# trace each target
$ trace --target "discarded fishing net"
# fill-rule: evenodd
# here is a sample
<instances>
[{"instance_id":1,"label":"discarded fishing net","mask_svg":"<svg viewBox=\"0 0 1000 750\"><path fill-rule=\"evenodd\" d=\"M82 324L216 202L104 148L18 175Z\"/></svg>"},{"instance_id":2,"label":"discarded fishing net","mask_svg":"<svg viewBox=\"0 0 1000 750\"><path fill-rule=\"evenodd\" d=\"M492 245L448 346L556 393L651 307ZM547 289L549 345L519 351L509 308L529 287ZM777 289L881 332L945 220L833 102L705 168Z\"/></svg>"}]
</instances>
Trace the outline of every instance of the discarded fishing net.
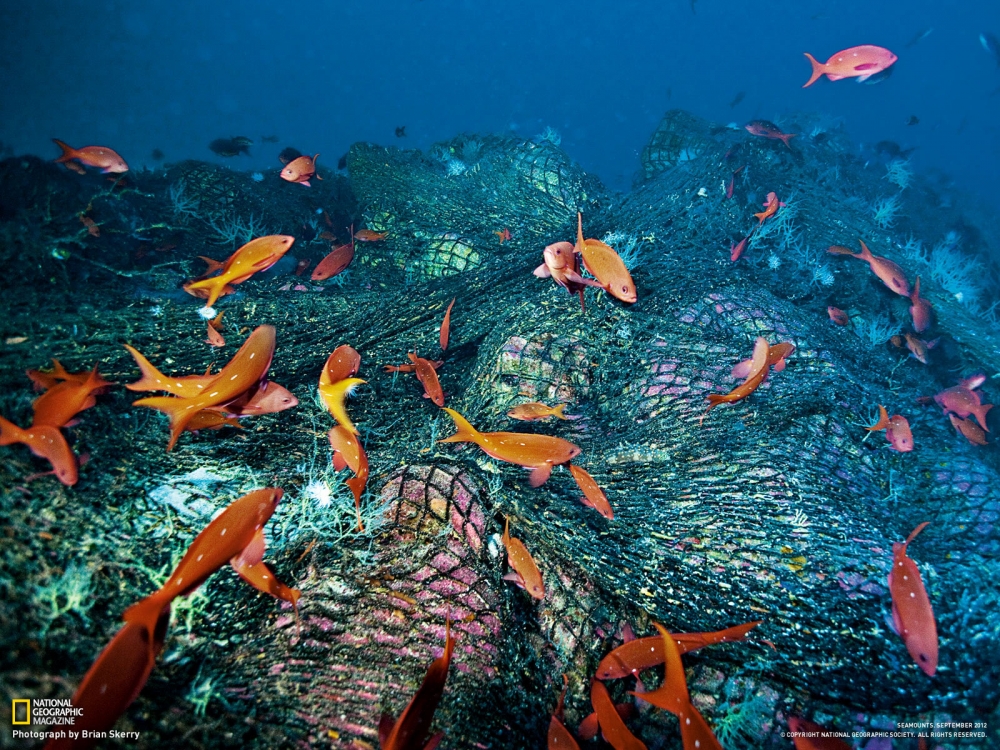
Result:
<instances>
[{"instance_id":1,"label":"discarded fishing net","mask_svg":"<svg viewBox=\"0 0 1000 750\"><path fill-rule=\"evenodd\" d=\"M349 153L349 178L325 172L312 189L183 162L162 173L127 175L125 186L64 173L30 158L3 161L0 218L3 260L24 268L24 281L7 294L0 413L15 421L28 419L32 394L22 371L57 357L73 371L92 366L121 384L138 378L127 342L167 373L191 374L224 364L253 327L266 322L279 330L272 377L300 397L296 409L244 421L244 429L185 435L168 455L166 424L120 388L101 398L70 431L76 452L90 454L75 488L23 477L46 468L21 448L3 448L2 667L3 689L14 696L67 697L131 604L163 581L176 558L217 509L254 486L281 485L286 495L270 525L267 559L280 579L302 589L300 631L291 612L222 571L177 607L167 646L143 693L119 724L151 747L376 747L379 714L399 715L442 645L444 620L452 618L457 650L435 725L447 732L443 747L540 748L565 673L569 680L566 721L572 729L589 711L589 684L598 660L631 629L648 636L654 620L675 631L707 631L763 619L747 642L707 648L685 657L693 699L728 748L785 748L788 716L801 714L840 731L887 729L902 721L989 720L991 735L941 743L942 747L990 747L998 743L1000 488L996 448L969 445L934 408L915 403L975 371L1000 372L999 333L983 303L997 290L988 220L969 207L926 210L942 198L917 176L904 190L850 154L845 137L807 117L778 124L800 135L787 146L671 113L646 150L644 177L629 195L612 197L551 144L465 135L422 154L359 144ZM491 460L472 445L437 443L454 428L411 375L380 372L412 352L445 360L439 374L448 403L481 430L519 430L564 436L584 450L578 460L606 491L616 514L611 522L584 506L566 470L532 490L523 469ZM220 300L227 346L219 353L207 346L198 301L177 290L204 268L196 256L225 257L240 239L219 241L211 222L253 216L267 232L286 231L298 237L286 260ZM327 412L312 398L323 361L342 342L361 352L363 385L347 406L372 464L361 535L354 530L353 498L330 466ZM631 262L640 300L628 307L590 289L585 303L531 274L546 243L574 239L577 210L583 210L584 235L606 240ZM892 545L927 519L932 523L909 549L927 583L941 638L940 671L926 679L886 623ZM825 254L828 244L855 245L857 238L900 263L934 305L937 346L927 367L886 343L909 314L858 260ZM749 399L705 413L707 394L729 391L731 366L750 355L755 337L795 343L796 354ZM387 236L361 243L349 271L324 284L292 275L299 260L318 261L351 222ZM548 593L540 605L503 579L506 556L499 541L505 516L540 565ZM863 429L878 403L911 420L917 449L900 455ZM651 747L680 748L675 718L645 709L628 723ZM514 404L566 401L569 420L514 424L505 414ZM728 246L749 233L770 190L787 204L754 234L740 263L730 262ZM440 357L437 332L446 306L455 297L449 352ZM899 195L892 228L873 205ZM827 305L848 311L850 327L831 325ZM955 257L980 265L974 279L956 272ZM615 701L626 701L627 680L609 684ZM89 235L79 212L99 223L100 236Z\"/></svg>"}]
</instances>

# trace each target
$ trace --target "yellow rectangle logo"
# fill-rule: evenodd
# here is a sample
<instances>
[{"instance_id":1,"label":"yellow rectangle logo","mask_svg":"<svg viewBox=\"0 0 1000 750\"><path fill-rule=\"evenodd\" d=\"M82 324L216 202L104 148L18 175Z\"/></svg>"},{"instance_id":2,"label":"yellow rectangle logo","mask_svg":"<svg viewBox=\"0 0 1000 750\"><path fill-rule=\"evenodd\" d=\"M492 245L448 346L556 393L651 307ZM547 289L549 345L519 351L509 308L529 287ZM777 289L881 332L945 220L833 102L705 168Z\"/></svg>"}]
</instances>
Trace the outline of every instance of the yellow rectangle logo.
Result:
<instances>
[{"instance_id":1,"label":"yellow rectangle logo","mask_svg":"<svg viewBox=\"0 0 1000 750\"><path fill-rule=\"evenodd\" d=\"M14 699L12 702L12 725L31 725L31 704L30 699Z\"/></svg>"}]
</instances>

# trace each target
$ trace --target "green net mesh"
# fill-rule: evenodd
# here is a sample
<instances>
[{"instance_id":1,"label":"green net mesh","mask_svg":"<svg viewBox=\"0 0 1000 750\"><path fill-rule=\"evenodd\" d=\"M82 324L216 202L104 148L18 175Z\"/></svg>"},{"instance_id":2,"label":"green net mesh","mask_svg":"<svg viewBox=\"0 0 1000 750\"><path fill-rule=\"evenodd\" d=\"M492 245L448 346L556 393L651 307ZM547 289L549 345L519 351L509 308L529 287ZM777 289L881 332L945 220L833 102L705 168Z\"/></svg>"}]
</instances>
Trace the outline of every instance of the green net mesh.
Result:
<instances>
[{"instance_id":1,"label":"green net mesh","mask_svg":"<svg viewBox=\"0 0 1000 750\"><path fill-rule=\"evenodd\" d=\"M568 677L567 722L572 727L589 712L589 683L599 658L631 629L649 635L653 619L676 631L705 631L763 619L747 643L704 649L685 658L692 695L728 749L784 747L788 715L803 714L841 730L885 728L903 720L992 717L990 739L942 742L942 747L991 747L999 724L1000 487L995 447L970 446L935 409L915 403L978 369L1000 373L999 333L988 312L998 254L989 221L967 204L942 208L934 186L913 176L905 190L847 154L846 137L806 116L782 126L799 134L792 149L671 112L644 151L642 179L628 195L611 195L550 143L464 135L420 154L358 143L349 153L349 178L325 172L312 189L188 162L114 186L23 158L4 161L1 244L5 264L24 270L6 298L0 411L18 424L29 421L32 394L22 371L57 357L72 371L92 366L121 384L139 377L122 343L131 343L166 373L192 374L225 364L252 328L265 322L279 329L272 378L301 399L294 410L245 420L244 429L186 434L168 455L166 422L118 387L68 431L76 452L90 456L74 489L24 476L45 467L22 447L3 448L2 684L10 696L66 697L118 625L123 608L158 585L213 511L251 488L275 483L287 493L270 525L267 560L282 579L302 589L300 631L290 610L252 592L225 570L177 607L164 655L120 727L140 730L148 747L377 747L378 714L402 709L443 644L444 619L451 616L457 637L453 666L435 724L446 732L443 748L540 748L564 673ZM579 461L606 491L616 514L611 522L584 506L566 470L533 490L521 468L493 461L472 446L436 443L454 428L411 375L380 372L412 352L446 361L438 372L449 404L479 428L559 434L583 448ZM326 432L333 423L313 394L328 352L344 342L361 352L364 385L348 405L372 464L363 535L354 531L353 499L331 466ZM545 244L575 236L576 210L583 210L585 236L604 239L632 262L640 301L629 307L588 289L584 313L576 297L532 274ZM197 254L223 259L246 233L295 233L293 256L220 300L228 346L214 351L181 283L203 271ZM886 624L891 547L923 520L932 524L910 548L927 582L942 639L936 678L926 679ZM861 262L824 253L828 244L854 245L859 238L922 278L941 340L928 367L885 343L908 314ZM756 336L795 343L797 352L749 400L705 413L705 395L731 389L731 366L749 355ZM361 244L348 272L324 284L291 275L298 259L319 260L352 222L387 237ZM548 595L539 605L507 582L500 536L505 515L543 570ZM912 454L892 453L880 433L864 438L876 403L909 418L917 443ZM646 708L628 723L652 747L680 747L675 718ZM727 250L758 222L751 216L772 189L787 203L734 265ZM513 423L505 412L527 400L567 401L568 421ZM455 297L450 350L441 358L437 332L447 304ZM830 325L825 310L831 303L849 312L849 328ZM970 283L945 262L956 257L980 268ZM76 214L86 209L102 230L92 238ZM890 218L874 206L895 195L899 204ZM610 688L622 702L635 683L621 680Z\"/></svg>"}]
</instances>

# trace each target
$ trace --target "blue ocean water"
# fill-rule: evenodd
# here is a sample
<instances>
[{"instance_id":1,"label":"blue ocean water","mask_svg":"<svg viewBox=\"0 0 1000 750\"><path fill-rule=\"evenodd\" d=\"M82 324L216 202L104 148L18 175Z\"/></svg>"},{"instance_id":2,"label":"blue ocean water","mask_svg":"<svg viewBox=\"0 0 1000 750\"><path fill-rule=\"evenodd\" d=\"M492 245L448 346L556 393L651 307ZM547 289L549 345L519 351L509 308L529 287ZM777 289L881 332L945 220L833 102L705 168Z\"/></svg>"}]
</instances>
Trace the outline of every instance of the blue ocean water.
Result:
<instances>
[{"instance_id":1,"label":"blue ocean water","mask_svg":"<svg viewBox=\"0 0 1000 750\"><path fill-rule=\"evenodd\" d=\"M0 140L18 153L57 154L49 139L112 145L135 167L156 165L151 152L160 148L168 162L187 158L218 159L206 146L214 137L278 135L279 144L260 144L230 166L262 169L276 166L277 150L289 143L332 164L358 140L420 148L462 132L515 132L529 137L550 126L557 130L568 153L612 188L627 189L638 166L638 154L665 110L678 107L722 124L812 111L843 123L858 144L889 140L911 149L917 171L942 170L942 177L1000 207L993 185L1000 160L1000 66L979 42L980 33L1000 33L1000 4L981 0L959 3L893 0L878 3L805 1L762 4L717 0L671 0L667 2L479 2L475 0L376 0L372 2L92 2L6 3L1 10ZM884 45L900 57L891 78L875 86L826 81L802 90L810 72L804 51L824 60L840 49L861 44ZM394 135L404 125L405 139Z\"/></svg>"}]
</instances>

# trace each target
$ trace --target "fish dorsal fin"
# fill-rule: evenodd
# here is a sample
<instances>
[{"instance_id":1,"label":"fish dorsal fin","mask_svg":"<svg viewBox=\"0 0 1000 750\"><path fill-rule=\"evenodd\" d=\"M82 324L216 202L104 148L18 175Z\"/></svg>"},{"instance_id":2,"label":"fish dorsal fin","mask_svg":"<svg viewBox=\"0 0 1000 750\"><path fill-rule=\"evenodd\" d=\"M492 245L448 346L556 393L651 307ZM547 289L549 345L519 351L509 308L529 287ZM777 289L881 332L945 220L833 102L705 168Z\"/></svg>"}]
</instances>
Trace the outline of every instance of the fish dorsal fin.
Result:
<instances>
[{"instance_id":1,"label":"fish dorsal fin","mask_svg":"<svg viewBox=\"0 0 1000 750\"><path fill-rule=\"evenodd\" d=\"M923 530L931 522L923 522L916 527L909 535L904 543L904 546L908 546L910 542L912 542Z\"/></svg>"}]
</instances>

